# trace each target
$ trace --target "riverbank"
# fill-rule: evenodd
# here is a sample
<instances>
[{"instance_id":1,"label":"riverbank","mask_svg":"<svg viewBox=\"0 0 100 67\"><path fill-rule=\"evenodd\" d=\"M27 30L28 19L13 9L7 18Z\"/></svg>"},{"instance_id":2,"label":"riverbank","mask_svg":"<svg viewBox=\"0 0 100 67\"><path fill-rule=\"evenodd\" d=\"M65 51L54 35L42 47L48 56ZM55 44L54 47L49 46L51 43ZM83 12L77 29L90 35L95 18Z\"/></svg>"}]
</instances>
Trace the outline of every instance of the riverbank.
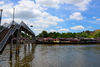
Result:
<instances>
[{"instance_id":1,"label":"riverbank","mask_svg":"<svg viewBox=\"0 0 100 67\"><path fill-rule=\"evenodd\" d=\"M76 38L53 38L50 37L46 38L38 38L37 40L37 44L99 44L100 43L100 39L92 38L84 38L82 37L78 38L80 37Z\"/></svg>"},{"instance_id":2,"label":"riverbank","mask_svg":"<svg viewBox=\"0 0 100 67\"><path fill-rule=\"evenodd\" d=\"M37 44L100 44L100 42L58 42L60 43L56 42L37 42Z\"/></svg>"}]
</instances>

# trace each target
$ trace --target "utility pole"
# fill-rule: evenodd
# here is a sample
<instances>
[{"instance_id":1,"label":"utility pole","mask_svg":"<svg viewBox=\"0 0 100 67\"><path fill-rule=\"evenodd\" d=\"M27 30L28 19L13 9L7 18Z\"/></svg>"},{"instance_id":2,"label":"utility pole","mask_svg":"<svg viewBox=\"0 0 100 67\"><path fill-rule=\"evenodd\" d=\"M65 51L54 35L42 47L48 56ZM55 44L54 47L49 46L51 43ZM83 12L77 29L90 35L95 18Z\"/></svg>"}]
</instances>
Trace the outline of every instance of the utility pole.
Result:
<instances>
[{"instance_id":1,"label":"utility pole","mask_svg":"<svg viewBox=\"0 0 100 67\"><path fill-rule=\"evenodd\" d=\"M1 23L2 13L3 9L0 9L1 12L0 17L0 25L1 27Z\"/></svg>"},{"instance_id":2,"label":"utility pole","mask_svg":"<svg viewBox=\"0 0 100 67\"><path fill-rule=\"evenodd\" d=\"M14 16L15 8L13 8L13 22L14 20Z\"/></svg>"},{"instance_id":3,"label":"utility pole","mask_svg":"<svg viewBox=\"0 0 100 67\"><path fill-rule=\"evenodd\" d=\"M13 8L13 26L14 24L14 18L15 8Z\"/></svg>"}]
</instances>

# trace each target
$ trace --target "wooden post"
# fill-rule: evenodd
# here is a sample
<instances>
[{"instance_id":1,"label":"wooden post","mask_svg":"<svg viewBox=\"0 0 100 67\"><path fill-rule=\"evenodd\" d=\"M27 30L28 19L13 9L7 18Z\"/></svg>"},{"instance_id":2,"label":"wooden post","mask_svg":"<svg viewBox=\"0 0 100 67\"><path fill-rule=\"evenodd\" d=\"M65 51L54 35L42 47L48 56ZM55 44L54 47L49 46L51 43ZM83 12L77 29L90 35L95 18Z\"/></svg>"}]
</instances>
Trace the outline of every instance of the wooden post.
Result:
<instances>
[{"instance_id":1,"label":"wooden post","mask_svg":"<svg viewBox=\"0 0 100 67\"><path fill-rule=\"evenodd\" d=\"M16 49L16 56L18 53L18 30L17 32L17 36L16 40L17 38Z\"/></svg>"},{"instance_id":2,"label":"wooden post","mask_svg":"<svg viewBox=\"0 0 100 67\"><path fill-rule=\"evenodd\" d=\"M19 52L19 42L20 40L19 39L20 35L19 37L20 34L18 29L17 34L17 39L16 50L16 54L20 53Z\"/></svg>"},{"instance_id":3,"label":"wooden post","mask_svg":"<svg viewBox=\"0 0 100 67\"><path fill-rule=\"evenodd\" d=\"M31 36L29 33L29 45L31 42L30 36Z\"/></svg>"},{"instance_id":4,"label":"wooden post","mask_svg":"<svg viewBox=\"0 0 100 67\"><path fill-rule=\"evenodd\" d=\"M20 47L20 40L21 30L18 30L18 38L19 36L18 41L18 54L20 51L19 52Z\"/></svg>"},{"instance_id":5,"label":"wooden post","mask_svg":"<svg viewBox=\"0 0 100 67\"><path fill-rule=\"evenodd\" d=\"M26 43L27 40L27 33L25 31L25 45L27 42Z\"/></svg>"},{"instance_id":6,"label":"wooden post","mask_svg":"<svg viewBox=\"0 0 100 67\"><path fill-rule=\"evenodd\" d=\"M36 40L34 35L32 35L32 39L33 41L31 42L36 43Z\"/></svg>"},{"instance_id":7,"label":"wooden post","mask_svg":"<svg viewBox=\"0 0 100 67\"><path fill-rule=\"evenodd\" d=\"M12 60L12 51L13 39L11 39L10 48L10 60Z\"/></svg>"}]
</instances>

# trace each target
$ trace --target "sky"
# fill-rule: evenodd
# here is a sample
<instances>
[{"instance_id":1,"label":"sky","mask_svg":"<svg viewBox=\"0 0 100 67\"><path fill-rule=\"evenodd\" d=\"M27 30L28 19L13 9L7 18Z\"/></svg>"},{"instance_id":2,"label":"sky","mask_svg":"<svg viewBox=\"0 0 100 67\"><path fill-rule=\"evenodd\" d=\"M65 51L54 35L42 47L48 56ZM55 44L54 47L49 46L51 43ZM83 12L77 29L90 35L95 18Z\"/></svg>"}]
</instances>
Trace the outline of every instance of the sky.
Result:
<instances>
[{"instance_id":1,"label":"sky","mask_svg":"<svg viewBox=\"0 0 100 67\"><path fill-rule=\"evenodd\" d=\"M58 32L62 33L73 32L80 32L88 30L92 31L98 29L100 29L100 1L98 0L0 0L0 9L3 9L2 15L2 19L1 24L4 24L6 21L6 23L10 23L13 19L13 8L15 8L14 17L15 22L20 23L21 23L21 21L25 22L33 32L37 35L43 31L44 30L46 30L48 32ZM33 27L30 26L33 25Z\"/></svg>"}]
</instances>

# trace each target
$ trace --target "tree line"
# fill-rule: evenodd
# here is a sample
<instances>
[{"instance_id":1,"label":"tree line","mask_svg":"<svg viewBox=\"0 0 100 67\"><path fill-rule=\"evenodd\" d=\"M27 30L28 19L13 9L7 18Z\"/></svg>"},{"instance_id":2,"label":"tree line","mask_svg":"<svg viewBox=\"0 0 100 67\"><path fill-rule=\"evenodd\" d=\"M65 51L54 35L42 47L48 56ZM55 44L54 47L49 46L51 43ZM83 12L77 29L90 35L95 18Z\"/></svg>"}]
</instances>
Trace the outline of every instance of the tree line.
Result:
<instances>
[{"instance_id":1,"label":"tree line","mask_svg":"<svg viewBox=\"0 0 100 67\"><path fill-rule=\"evenodd\" d=\"M65 33L53 32L49 32L48 34L48 32L44 30L39 34L38 33L37 37L47 38L46 37L59 38L66 38L75 37L79 37L92 38L100 37L100 29L92 31L87 30L82 32L75 33L74 31L74 33L70 32Z\"/></svg>"}]
</instances>

